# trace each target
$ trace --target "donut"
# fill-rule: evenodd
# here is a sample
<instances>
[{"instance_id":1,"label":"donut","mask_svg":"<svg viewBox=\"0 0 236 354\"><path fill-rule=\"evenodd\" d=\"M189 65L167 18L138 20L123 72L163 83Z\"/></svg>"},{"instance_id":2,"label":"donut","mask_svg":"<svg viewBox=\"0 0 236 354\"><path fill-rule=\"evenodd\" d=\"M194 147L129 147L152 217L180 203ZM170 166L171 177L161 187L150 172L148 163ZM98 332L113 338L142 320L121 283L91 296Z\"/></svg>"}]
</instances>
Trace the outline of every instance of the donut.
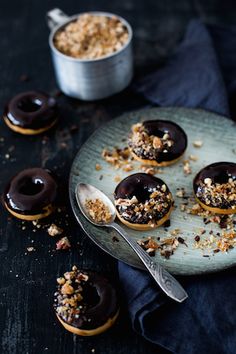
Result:
<instances>
[{"instance_id":1,"label":"donut","mask_svg":"<svg viewBox=\"0 0 236 354\"><path fill-rule=\"evenodd\" d=\"M193 185L194 194L197 201L203 209L219 214L236 214L236 163L228 162L218 162L209 165L205 167L197 173L196 177L194 178Z\"/></svg>"},{"instance_id":2,"label":"donut","mask_svg":"<svg viewBox=\"0 0 236 354\"><path fill-rule=\"evenodd\" d=\"M30 91L21 93L13 97L6 106L4 110L3 118L6 124L9 128L15 132L25 135L34 135L39 134L46 131L52 127L57 121L58 113L57 104L55 99L47 94L39 91Z\"/></svg>"},{"instance_id":3,"label":"donut","mask_svg":"<svg viewBox=\"0 0 236 354\"><path fill-rule=\"evenodd\" d=\"M57 184L49 171L41 168L29 168L31 169L26 169L14 176L8 184L3 195L3 202L6 209L14 216L19 219L31 221L44 218L51 214L53 210L53 203L56 197L57 191Z\"/></svg>"},{"instance_id":4,"label":"donut","mask_svg":"<svg viewBox=\"0 0 236 354\"><path fill-rule=\"evenodd\" d=\"M183 129L180 126L173 122L162 120L152 120L132 125L132 132L130 137L128 140L128 144L132 156L138 161L151 166L168 166L178 161L184 153L187 147L187 136Z\"/></svg>"},{"instance_id":5,"label":"donut","mask_svg":"<svg viewBox=\"0 0 236 354\"><path fill-rule=\"evenodd\" d=\"M170 217L173 205L173 200L172 195L168 187L163 180L151 175L144 173L137 173L129 176L122 180L117 186L114 193L115 204L118 218L124 224L128 227L137 230L149 230L158 227L167 221Z\"/></svg>"},{"instance_id":6,"label":"donut","mask_svg":"<svg viewBox=\"0 0 236 354\"><path fill-rule=\"evenodd\" d=\"M54 296L54 309L57 317L66 330L81 336L91 336L99 334L105 331L111 327L118 317L119 311L118 301L116 291L109 281L103 276L95 272L78 270L76 266L73 266L71 271L64 274L64 276L57 279L58 286Z\"/></svg>"}]
</instances>

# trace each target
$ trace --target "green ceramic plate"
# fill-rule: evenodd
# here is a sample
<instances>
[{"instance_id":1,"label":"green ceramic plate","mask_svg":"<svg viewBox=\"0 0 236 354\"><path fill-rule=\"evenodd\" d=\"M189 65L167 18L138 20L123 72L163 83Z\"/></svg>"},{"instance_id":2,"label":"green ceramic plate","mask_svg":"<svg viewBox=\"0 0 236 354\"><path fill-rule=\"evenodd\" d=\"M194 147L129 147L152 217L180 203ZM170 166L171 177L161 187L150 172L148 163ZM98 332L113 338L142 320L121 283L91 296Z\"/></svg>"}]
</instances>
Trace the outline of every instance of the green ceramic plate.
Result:
<instances>
[{"instance_id":1,"label":"green ceramic plate","mask_svg":"<svg viewBox=\"0 0 236 354\"><path fill-rule=\"evenodd\" d=\"M85 182L93 185L105 192L112 199L116 183L113 178L118 175L123 178L132 173L140 171L140 165L136 164L136 170L128 173L115 169L101 158L101 153L104 148L111 148L115 146L124 147L126 143L124 141L130 130L131 125L142 120L165 119L178 123L187 132L189 143L185 158L192 154L198 157L197 162L191 162L193 174L185 176L183 172L183 167L181 162L169 167L163 168L163 174L159 175L168 185L174 196L178 187L185 187L188 196L192 193L192 180L197 171L208 164L219 161L236 161L236 124L230 120L206 111L178 108L152 108L124 114L120 117L109 122L96 131L85 143L76 156L71 169L70 182L70 197L73 210L78 221L88 236L102 249L114 257L136 267L142 268L142 264L130 248L115 232L93 226L81 215L75 199L75 188L78 182ZM175 197L176 210L171 214L171 225L166 232L163 227L150 231L143 232L126 229L132 237L138 240L144 236L151 236L165 238L170 234L171 230L180 229L182 237L186 240L188 248L182 243L168 260L164 258L157 252L154 258L159 262L170 272L176 274L196 274L215 271L230 267L236 264L236 248L226 253L221 252L213 254L212 250L202 250L194 248L194 238L202 227L208 231L202 237L209 237L209 231L220 232L219 226L213 222L205 226L201 217L190 215L180 210L179 205L184 199ZM204 145L200 148L192 147L195 140L202 140ZM96 162L102 166L102 170L96 172L95 168ZM119 237L119 242L114 242L113 235Z\"/></svg>"}]
</instances>

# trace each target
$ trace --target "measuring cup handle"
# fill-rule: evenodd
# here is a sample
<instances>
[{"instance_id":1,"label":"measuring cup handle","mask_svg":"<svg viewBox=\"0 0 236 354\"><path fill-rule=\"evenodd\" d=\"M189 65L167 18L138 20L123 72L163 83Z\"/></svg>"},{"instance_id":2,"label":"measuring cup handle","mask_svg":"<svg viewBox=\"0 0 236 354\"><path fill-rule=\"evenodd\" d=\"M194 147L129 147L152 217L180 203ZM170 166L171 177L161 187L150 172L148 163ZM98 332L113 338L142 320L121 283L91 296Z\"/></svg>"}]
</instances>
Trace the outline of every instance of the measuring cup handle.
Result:
<instances>
[{"instance_id":1,"label":"measuring cup handle","mask_svg":"<svg viewBox=\"0 0 236 354\"><path fill-rule=\"evenodd\" d=\"M57 8L55 8L46 13L46 18L48 26L51 30L56 26L62 24L68 20L69 18L63 11Z\"/></svg>"}]
</instances>

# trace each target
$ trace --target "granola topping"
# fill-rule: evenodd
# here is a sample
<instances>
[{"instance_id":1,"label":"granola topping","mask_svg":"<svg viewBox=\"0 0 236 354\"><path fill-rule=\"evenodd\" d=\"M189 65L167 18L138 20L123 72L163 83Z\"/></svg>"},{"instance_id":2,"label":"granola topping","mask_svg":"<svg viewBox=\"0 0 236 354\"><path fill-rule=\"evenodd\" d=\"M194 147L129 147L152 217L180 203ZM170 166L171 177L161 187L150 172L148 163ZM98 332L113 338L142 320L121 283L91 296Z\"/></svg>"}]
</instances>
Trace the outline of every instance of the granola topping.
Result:
<instances>
[{"instance_id":1,"label":"granola topping","mask_svg":"<svg viewBox=\"0 0 236 354\"><path fill-rule=\"evenodd\" d=\"M66 25L65 27L57 32L54 37L54 45L59 51L68 56L80 59L97 59L109 55L118 51L127 43L129 36L127 28L118 17L114 16L110 17L102 15L98 15L86 13L81 15L75 20Z\"/></svg>"},{"instance_id":2,"label":"granola topping","mask_svg":"<svg viewBox=\"0 0 236 354\"><path fill-rule=\"evenodd\" d=\"M118 307L117 295L115 290L108 280L101 275L91 271L81 271L74 265L71 270L72 271L65 272L62 277L57 278L57 289L54 295L54 308L57 315L68 324L74 327L84 329L95 329L106 323L108 319L113 317L117 313Z\"/></svg>"},{"instance_id":3,"label":"granola topping","mask_svg":"<svg viewBox=\"0 0 236 354\"><path fill-rule=\"evenodd\" d=\"M58 286L55 294L54 307L57 314L64 320L68 323L70 323L76 318L78 319L86 310L86 303L82 302L83 298L83 289L85 284L89 279L88 275L83 273L78 270L76 266L73 266L71 271L65 273L63 277L58 278L57 281Z\"/></svg>"},{"instance_id":4,"label":"granola topping","mask_svg":"<svg viewBox=\"0 0 236 354\"><path fill-rule=\"evenodd\" d=\"M170 149L174 143L170 138L168 132L164 133L162 137L160 137L153 135L149 135L147 131L142 123L137 123L132 126L132 134L128 142L128 145L137 156L144 159L157 160L158 156L159 156L160 152L168 153Z\"/></svg>"},{"instance_id":5,"label":"granola topping","mask_svg":"<svg viewBox=\"0 0 236 354\"><path fill-rule=\"evenodd\" d=\"M147 223L154 226L156 223L158 221L165 216L170 209L172 205L172 198L171 194L164 183L163 185L158 185L154 188L148 188L148 192L149 198L142 202L138 200L136 196L133 195L131 199L125 199L121 198L115 199L115 204L118 211L121 217L127 221L132 223L145 224Z\"/></svg>"},{"instance_id":6,"label":"granola topping","mask_svg":"<svg viewBox=\"0 0 236 354\"><path fill-rule=\"evenodd\" d=\"M224 209L236 209L236 178L229 178L227 183L215 183L209 178L205 178L204 181L200 181L196 194L196 195L203 203L207 205Z\"/></svg>"},{"instance_id":7,"label":"granola topping","mask_svg":"<svg viewBox=\"0 0 236 354\"><path fill-rule=\"evenodd\" d=\"M110 221L112 216L110 211L108 207L104 204L102 200L98 199L93 200L89 199L87 199L85 203L85 206L88 211L90 216L95 222L100 223L106 223Z\"/></svg>"}]
</instances>

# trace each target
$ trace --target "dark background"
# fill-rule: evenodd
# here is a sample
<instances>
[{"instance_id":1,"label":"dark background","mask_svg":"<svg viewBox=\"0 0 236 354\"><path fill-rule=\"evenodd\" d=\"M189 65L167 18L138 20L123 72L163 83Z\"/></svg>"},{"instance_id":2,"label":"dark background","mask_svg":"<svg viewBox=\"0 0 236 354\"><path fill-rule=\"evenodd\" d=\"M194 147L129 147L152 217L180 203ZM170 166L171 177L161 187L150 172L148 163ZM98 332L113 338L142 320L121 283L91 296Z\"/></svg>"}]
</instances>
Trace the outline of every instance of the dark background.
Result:
<instances>
[{"instance_id":1,"label":"dark background","mask_svg":"<svg viewBox=\"0 0 236 354\"><path fill-rule=\"evenodd\" d=\"M143 339L132 331L124 304L119 321L111 330L97 337L87 338L76 337L63 329L56 320L52 309L53 295L56 277L68 270L73 264L103 272L114 279L117 275L115 261L94 246L86 237L75 222L68 201L67 183L71 164L76 153L82 144L93 131L103 123L128 110L136 109L145 105L145 101L128 90L107 100L86 103L67 98L62 95L58 99L60 106L60 121L56 128L50 132L37 137L23 137L12 132L0 121L0 191L2 192L9 178L24 168L40 166L49 168L57 174L59 182L59 192L58 204L62 211L50 219L62 224L66 235L71 239L72 247L70 251L55 251L56 238L49 237L44 227L38 229L30 223L25 224L10 217L1 206L0 218L0 353L8 354L47 353L75 353L88 354L94 348L97 354L141 354L163 353L160 349ZM45 20L45 12L57 6L70 15L83 11L96 10L112 11L124 17L133 25L136 77L161 65L174 49L181 38L187 23L192 17L199 17L208 23L229 24L236 22L236 1L208 0L148 0L142 1L126 0L46 1L4 1L0 2L0 73L1 77L0 106L2 111L7 100L17 93L31 89L40 89L54 95L58 95L48 45L49 32ZM35 246L36 252L26 252L29 246Z\"/></svg>"}]
</instances>

